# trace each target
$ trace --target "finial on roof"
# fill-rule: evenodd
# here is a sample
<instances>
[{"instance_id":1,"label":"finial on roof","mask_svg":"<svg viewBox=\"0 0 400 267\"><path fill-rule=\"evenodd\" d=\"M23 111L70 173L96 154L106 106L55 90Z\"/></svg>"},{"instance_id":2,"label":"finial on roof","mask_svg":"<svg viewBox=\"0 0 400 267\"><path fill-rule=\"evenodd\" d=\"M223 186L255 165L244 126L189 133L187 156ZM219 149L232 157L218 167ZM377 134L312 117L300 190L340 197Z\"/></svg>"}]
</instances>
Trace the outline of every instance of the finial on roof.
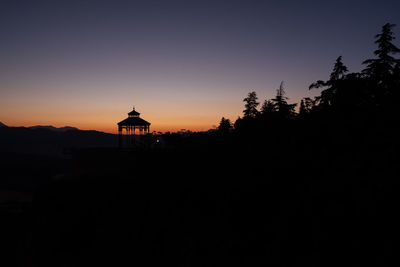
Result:
<instances>
[{"instance_id":1,"label":"finial on roof","mask_svg":"<svg viewBox=\"0 0 400 267\"><path fill-rule=\"evenodd\" d=\"M135 106L133 106L133 110L128 113L129 116L138 116L141 114L135 110Z\"/></svg>"}]
</instances>

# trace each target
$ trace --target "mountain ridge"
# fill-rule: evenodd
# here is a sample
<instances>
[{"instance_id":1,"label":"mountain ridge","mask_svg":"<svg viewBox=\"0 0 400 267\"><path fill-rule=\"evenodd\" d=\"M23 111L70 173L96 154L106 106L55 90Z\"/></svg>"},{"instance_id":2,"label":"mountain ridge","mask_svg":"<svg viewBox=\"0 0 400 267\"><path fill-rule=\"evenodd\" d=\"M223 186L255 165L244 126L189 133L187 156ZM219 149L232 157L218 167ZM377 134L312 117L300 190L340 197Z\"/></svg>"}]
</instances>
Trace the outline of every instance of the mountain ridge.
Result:
<instances>
[{"instance_id":1,"label":"mountain ridge","mask_svg":"<svg viewBox=\"0 0 400 267\"><path fill-rule=\"evenodd\" d=\"M69 126L57 127L50 125L36 125L34 126L27 127L25 128L36 129L44 129L53 131L62 132L73 130L81 130L77 128Z\"/></svg>"},{"instance_id":2,"label":"mountain ridge","mask_svg":"<svg viewBox=\"0 0 400 267\"><path fill-rule=\"evenodd\" d=\"M117 147L118 143L118 139L116 135L108 133L91 130L82 130L72 127L63 127L59 128L47 127L0 127L0 154L14 153L15 154L29 154L55 156L64 156L64 149L74 148Z\"/></svg>"}]
</instances>

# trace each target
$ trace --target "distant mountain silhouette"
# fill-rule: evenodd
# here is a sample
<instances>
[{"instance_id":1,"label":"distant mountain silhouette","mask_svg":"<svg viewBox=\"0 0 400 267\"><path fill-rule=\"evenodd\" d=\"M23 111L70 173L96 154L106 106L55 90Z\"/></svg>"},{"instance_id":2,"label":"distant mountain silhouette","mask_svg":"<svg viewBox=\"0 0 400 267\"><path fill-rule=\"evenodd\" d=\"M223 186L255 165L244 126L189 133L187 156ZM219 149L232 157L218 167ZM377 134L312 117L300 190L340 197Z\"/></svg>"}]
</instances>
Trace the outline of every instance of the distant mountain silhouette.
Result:
<instances>
[{"instance_id":1,"label":"distant mountain silhouette","mask_svg":"<svg viewBox=\"0 0 400 267\"><path fill-rule=\"evenodd\" d=\"M96 147L116 147L118 139L116 135L107 133L90 130L82 130L72 127L66 127L58 128L51 126L34 126L32 127L0 127L0 153L29 154L56 156L63 156L66 150L73 149Z\"/></svg>"},{"instance_id":2,"label":"distant mountain silhouette","mask_svg":"<svg viewBox=\"0 0 400 267\"><path fill-rule=\"evenodd\" d=\"M6 125L1 122L0 123L0 127L7 127L7 125Z\"/></svg>"},{"instance_id":3,"label":"distant mountain silhouette","mask_svg":"<svg viewBox=\"0 0 400 267\"><path fill-rule=\"evenodd\" d=\"M27 128L34 129L45 129L53 131L62 132L68 131L71 130L79 130L78 128L67 126L63 127L59 127L59 128L49 125L48 126L36 125L37 126L32 126Z\"/></svg>"}]
</instances>

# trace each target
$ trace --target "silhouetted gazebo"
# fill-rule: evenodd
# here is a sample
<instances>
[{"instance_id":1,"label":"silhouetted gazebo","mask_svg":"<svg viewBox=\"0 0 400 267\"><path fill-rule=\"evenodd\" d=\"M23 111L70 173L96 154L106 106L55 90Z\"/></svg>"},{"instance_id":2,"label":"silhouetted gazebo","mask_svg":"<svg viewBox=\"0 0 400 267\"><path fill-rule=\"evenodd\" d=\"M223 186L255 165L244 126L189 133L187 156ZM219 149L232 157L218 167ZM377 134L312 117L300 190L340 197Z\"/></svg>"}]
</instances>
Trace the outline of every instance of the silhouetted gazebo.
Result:
<instances>
[{"instance_id":1,"label":"silhouetted gazebo","mask_svg":"<svg viewBox=\"0 0 400 267\"><path fill-rule=\"evenodd\" d=\"M124 136L123 132L124 128L126 132L125 137L126 135L126 144L129 146L134 146L136 143L136 131L138 131L138 134L141 135L148 134L150 131L150 123L140 117L140 113L135 110L134 106L132 111L128 113L128 118L127 118L123 120L118 123L119 143L119 147L123 146L123 136Z\"/></svg>"}]
</instances>

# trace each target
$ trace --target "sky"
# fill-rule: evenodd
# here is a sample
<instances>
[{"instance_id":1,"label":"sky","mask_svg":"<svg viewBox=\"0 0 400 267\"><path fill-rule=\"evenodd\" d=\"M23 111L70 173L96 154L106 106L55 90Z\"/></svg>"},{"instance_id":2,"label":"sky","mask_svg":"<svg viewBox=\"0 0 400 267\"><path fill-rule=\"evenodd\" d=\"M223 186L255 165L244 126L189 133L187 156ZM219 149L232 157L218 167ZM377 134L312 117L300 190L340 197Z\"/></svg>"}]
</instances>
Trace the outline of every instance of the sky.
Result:
<instances>
[{"instance_id":1,"label":"sky","mask_svg":"<svg viewBox=\"0 0 400 267\"><path fill-rule=\"evenodd\" d=\"M341 55L352 73L363 69L362 61L372 57L375 49L374 37L386 22L399 24L394 30L396 37L395 44L400 46L400 0L394 1L310 1L212 0L184 1L152 0L134 1L102 0L36 1L0 0L0 121L10 126L53 125L58 127L67 126L117 133L117 122L126 118L133 105L144 119L151 122L151 131L176 131L182 129L201 131L215 127L223 116L233 121L243 113L243 100L249 92L256 91L260 102L273 97L282 80L290 103L299 102L301 98L319 94L317 90L309 91L308 86L314 81L328 78L337 57Z\"/></svg>"}]
</instances>

